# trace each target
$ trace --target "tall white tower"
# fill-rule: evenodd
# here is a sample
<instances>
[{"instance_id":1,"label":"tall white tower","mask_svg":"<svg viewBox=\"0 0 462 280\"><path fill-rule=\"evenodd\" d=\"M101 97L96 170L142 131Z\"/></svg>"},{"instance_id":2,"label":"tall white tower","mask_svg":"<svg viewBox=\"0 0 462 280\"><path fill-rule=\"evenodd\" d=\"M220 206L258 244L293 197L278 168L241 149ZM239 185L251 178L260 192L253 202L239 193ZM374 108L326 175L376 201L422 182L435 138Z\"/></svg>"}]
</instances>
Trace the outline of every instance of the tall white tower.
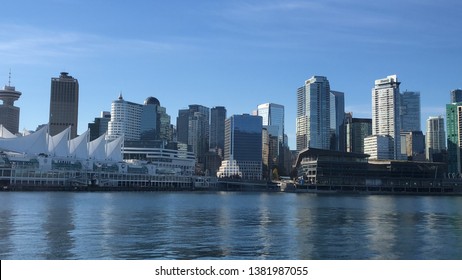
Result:
<instances>
[{"instance_id":1,"label":"tall white tower","mask_svg":"<svg viewBox=\"0 0 462 280\"><path fill-rule=\"evenodd\" d=\"M400 132L401 128L400 113L400 98L399 87L400 83L398 80L396 75L392 75L375 81L375 86L372 90L372 131L373 135L387 136L388 135L391 142L389 145L393 151L393 159L400 159L400 154L401 150L400 143Z\"/></svg>"}]
</instances>

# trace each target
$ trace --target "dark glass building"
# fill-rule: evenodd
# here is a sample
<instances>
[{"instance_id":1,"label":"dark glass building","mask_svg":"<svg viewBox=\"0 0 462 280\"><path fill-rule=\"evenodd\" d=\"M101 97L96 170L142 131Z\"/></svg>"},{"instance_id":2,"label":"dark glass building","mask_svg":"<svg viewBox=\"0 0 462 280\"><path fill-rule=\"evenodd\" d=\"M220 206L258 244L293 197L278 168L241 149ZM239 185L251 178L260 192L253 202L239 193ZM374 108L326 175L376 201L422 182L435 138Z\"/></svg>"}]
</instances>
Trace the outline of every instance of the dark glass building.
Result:
<instances>
[{"instance_id":1,"label":"dark glass building","mask_svg":"<svg viewBox=\"0 0 462 280\"><path fill-rule=\"evenodd\" d=\"M51 136L53 136L61 132L70 126L71 128L71 138L75 138L77 136L78 116L79 88L78 80L68 75L68 72L61 72L59 78L51 78L50 110L49 115L49 132Z\"/></svg>"},{"instance_id":2,"label":"dark glass building","mask_svg":"<svg viewBox=\"0 0 462 280\"><path fill-rule=\"evenodd\" d=\"M241 115L234 115L227 119L225 123L225 148L224 155L225 161L230 161L235 160L244 179L255 180L260 180L262 176L262 117L246 114Z\"/></svg>"}]
</instances>

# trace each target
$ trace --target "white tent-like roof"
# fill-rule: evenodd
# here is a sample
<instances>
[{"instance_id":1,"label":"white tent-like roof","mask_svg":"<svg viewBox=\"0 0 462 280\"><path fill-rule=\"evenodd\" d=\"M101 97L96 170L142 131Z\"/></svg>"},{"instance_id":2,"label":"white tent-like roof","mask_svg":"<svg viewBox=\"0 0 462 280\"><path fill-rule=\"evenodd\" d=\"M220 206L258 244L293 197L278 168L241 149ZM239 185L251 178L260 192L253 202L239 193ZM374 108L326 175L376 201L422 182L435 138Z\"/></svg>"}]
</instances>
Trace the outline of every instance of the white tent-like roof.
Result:
<instances>
[{"instance_id":1,"label":"white tent-like roof","mask_svg":"<svg viewBox=\"0 0 462 280\"><path fill-rule=\"evenodd\" d=\"M122 151L121 153L123 142L124 142L124 138L123 136L119 136L119 137L112 141L106 144L106 159L114 161L121 161L123 160Z\"/></svg>"},{"instance_id":2,"label":"white tent-like roof","mask_svg":"<svg viewBox=\"0 0 462 280\"><path fill-rule=\"evenodd\" d=\"M69 127L60 133L54 136L49 136L48 146L48 150L50 154L57 156L60 156L65 157L69 155L69 145L70 127Z\"/></svg>"},{"instance_id":3,"label":"white tent-like roof","mask_svg":"<svg viewBox=\"0 0 462 280\"><path fill-rule=\"evenodd\" d=\"M36 132L26 136L13 138L0 139L0 149L4 150L17 152L22 153L33 154L48 153L48 144L47 140L48 136L48 128L49 127L45 126Z\"/></svg>"},{"instance_id":4,"label":"white tent-like roof","mask_svg":"<svg viewBox=\"0 0 462 280\"><path fill-rule=\"evenodd\" d=\"M122 153L123 135L110 142L105 139L105 134L94 140L89 143L89 130L73 139L69 141L70 127L55 136L49 136L48 131L48 126L45 126L37 131L28 135L21 137L8 138L4 137L0 137L0 150L9 151L26 154L36 155L41 153L59 157L72 157L78 159L87 159L92 158L96 160L102 160L121 161L123 158ZM10 135L0 127L2 135Z\"/></svg>"},{"instance_id":5,"label":"white tent-like roof","mask_svg":"<svg viewBox=\"0 0 462 280\"><path fill-rule=\"evenodd\" d=\"M71 157L83 159L87 159L88 157L88 146L89 134L89 130L88 130L79 136L69 141L69 154Z\"/></svg>"},{"instance_id":6,"label":"white tent-like roof","mask_svg":"<svg viewBox=\"0 0 462 280\"><path fill-rule=\"evenodd\" d=\"M17 136L12 133L5 128L1 123L0 126L0 138L16 138Z\"/></svg>"},{"instance_id":7,"label":"white tent-like roof","mask_svg":"<svg viewBox=\"0 0 462 280\"><path fill-rule=\"evenodd\" d=\"M89 155L92 158L98 160L105 160L106 158L106 151L105 147L106 142L105 138L106 134L102 135L96 139L90 142L88 147Z\"/></svg>"}]
</instances>

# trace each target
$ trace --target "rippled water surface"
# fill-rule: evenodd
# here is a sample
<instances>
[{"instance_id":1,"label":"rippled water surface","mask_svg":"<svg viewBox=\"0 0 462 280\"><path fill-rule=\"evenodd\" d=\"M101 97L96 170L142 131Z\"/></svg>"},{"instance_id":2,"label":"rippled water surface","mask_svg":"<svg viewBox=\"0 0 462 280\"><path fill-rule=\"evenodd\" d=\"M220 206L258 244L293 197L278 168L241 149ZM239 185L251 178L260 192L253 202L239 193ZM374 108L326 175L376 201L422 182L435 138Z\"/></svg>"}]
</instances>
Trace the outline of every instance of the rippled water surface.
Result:
<instances>
[{"instance_id":1,"label":"rippled water surface","mask_svg":"<svg viewBox=\"0 0 462 280\"><path fill-rule=\"evenodd\" d=\"M0 197L0 259L462 259L462 197L398 196L331 196L307 194L267 193L205 193L121 192L99 193L41 192L1 192Z\"/></svg>"}]
</instances>

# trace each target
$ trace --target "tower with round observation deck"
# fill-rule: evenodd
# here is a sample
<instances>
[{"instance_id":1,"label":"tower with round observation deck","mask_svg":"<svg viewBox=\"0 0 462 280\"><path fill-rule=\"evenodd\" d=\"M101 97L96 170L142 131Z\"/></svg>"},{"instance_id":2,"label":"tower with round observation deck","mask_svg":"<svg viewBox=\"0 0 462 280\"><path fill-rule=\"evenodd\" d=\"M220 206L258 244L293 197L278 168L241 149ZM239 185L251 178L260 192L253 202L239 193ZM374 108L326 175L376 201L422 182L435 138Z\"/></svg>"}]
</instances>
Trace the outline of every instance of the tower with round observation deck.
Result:
<instances>
[{"instance_id":1,"label":"tower with round observation deck","mask_svg":"<svg viewBox=\"0 0 462 280\"><path fill-rule=\"evenodd\" d=\"M19 129L20 108L14 105L14 102L18 100L22 93L16 90L14 86L11 86L11 72L10 74L8 84L4 86L4 88L0 90L0 99L4 103L0 105L0 124L9 131L14 134L18 133Z\"/></svg>"}]
</instances>

